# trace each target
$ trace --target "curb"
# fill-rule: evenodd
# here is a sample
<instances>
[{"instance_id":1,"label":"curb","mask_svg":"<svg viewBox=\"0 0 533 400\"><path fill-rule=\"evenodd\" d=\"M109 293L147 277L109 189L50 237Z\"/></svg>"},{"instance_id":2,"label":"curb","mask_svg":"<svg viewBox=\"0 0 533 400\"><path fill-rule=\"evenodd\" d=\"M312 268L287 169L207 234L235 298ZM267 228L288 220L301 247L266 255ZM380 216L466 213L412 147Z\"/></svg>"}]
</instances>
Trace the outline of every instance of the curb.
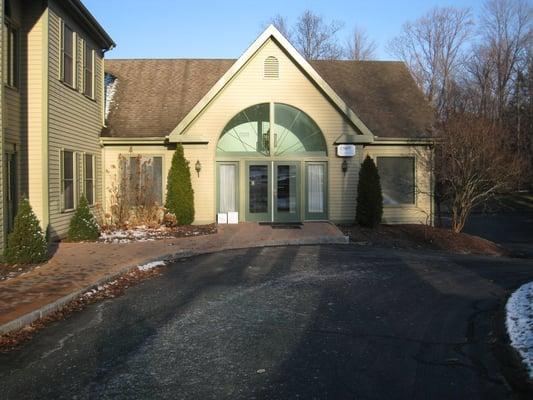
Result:
<instances>
[{"instance_id":1,"label":"curb","mask_svg":"<svg viewBox=\"0 0 533 400\"><path fill-rule=\"evenodd\" d=\"M33 311L19 317L0 326L0 335L4 335L13 331L21 329L37 320L47 316L58 310L89 290L105 284L137 268L139 264L124 267L116 273L108 275L89 285L73 292ZM184 250L158 257L142 261L142 264L159 261L173 262L180 259L207 254L211 254L227 250L238 250L250 248L286 246L311 245L334 244L349 244L349 237L344 235L340 237L323 236L300 239L274 240L264 243L242 247L236 246L223 247L218 249L204 250Z\"/></svg>"}]
</instances>

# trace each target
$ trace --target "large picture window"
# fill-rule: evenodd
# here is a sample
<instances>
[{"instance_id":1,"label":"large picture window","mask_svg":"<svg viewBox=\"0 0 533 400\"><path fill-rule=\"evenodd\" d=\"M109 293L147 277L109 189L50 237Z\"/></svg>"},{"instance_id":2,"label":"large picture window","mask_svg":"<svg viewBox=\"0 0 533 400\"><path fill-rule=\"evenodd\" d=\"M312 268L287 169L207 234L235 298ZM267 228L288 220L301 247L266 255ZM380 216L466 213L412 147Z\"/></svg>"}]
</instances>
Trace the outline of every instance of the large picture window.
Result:
<instances>
[{"instance_id":1,"label":"large picture window","mask_svg":"<svg viewBox=\"0 0 533 400\"><path fill-rule=\"evenodd\" d=\"M73 31L68 25L64 24L62 26L61 49L61 77L62 81L70 86L74 87L75 77L75 65L74 61L75 51L75 44L74 42L75 36Z\"/></svg>"},{"instance_id":2,"label":"large picture window","mask_svg":"<svg viewBox=\"0 0 533 400\"><path fill-rule=\"evenodd\" d=\"M75 162L76 160L75 153L71 151L63 150L61 154L61 180L62 202L62 210L65 211L71 210L75 208Z\"/></svg>"},{"instance_id":3,"label":"large picture window","mask_svg":"<svg viewBox=\"0 0 533 400\"><path fill-rule=\"evenodd\" d=\"M377 157L377 165L379 172L383 196L383 201L384 205L407 205L415 203L415 157Z\"/></svg>"}]
</instances>

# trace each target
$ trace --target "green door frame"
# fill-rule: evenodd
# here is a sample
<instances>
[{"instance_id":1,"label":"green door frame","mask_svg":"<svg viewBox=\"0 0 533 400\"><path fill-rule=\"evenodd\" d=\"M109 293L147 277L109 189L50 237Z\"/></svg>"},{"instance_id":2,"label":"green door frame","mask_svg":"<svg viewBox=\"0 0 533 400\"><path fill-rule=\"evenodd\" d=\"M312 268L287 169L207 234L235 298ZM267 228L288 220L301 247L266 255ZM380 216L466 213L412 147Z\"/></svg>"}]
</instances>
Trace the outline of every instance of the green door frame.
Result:
<instances>
[{"instance_id":1,"label":"green door frame","mask_svg":"<svg viewBox=\"0 0 533 400\"><path fill-rule=\"evenodd\" d=\"M272 219L272 167L271 169L272 161L261 161L245 161L245 213L246 221L263 222L270 222ZM267 174L267 185L268 189L267 196L267 213L250 213L250 166L266 166Z\"/></svg>"},{"instance_id":2,"label":"green door frame","mask_svg":"<svg viewBox=\"0 0 533 400\"><path fill-rule=\"evenodd\" d=\"M273 194L274 192L273 201L273 208L274 222L301 222L301 217L300 207L301 201L300 193L301 183L301 162L295 161L277 161L273 163ZM296 196L295 203L295 212L278 211L277 206L277 194L278 190L277 186L278 180L278 166L294 166L296 169L296 182L295 186L296 192L294 195Z\"/></svg>"}]
</instances>

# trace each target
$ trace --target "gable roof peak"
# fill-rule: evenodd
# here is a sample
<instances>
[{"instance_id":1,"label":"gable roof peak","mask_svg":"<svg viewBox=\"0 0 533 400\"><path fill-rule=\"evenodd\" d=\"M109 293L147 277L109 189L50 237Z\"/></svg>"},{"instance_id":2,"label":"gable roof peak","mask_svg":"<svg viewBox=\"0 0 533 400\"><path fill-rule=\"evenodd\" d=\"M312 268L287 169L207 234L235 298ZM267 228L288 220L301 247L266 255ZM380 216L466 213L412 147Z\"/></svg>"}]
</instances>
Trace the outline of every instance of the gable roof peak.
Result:
<instances>
[{"instance_id":1,"label":"gable roof peak","mask_svg":"<svg viewBox=\"0 0 533 400\"><path fill-rule=\"evenodd\" d=\"M374 136L370 130L323 78L319 74L313 67L281 33L274 25L270 24L245 51L239 58L226 72L207 93L179 123L168 136L170 142L176 141L179 137L205 108L230 81L233 76L243 67L270 38L274 38L277 43L307 75L345 116L360 133L373 139Z\"/></svg>"}]
</instances>

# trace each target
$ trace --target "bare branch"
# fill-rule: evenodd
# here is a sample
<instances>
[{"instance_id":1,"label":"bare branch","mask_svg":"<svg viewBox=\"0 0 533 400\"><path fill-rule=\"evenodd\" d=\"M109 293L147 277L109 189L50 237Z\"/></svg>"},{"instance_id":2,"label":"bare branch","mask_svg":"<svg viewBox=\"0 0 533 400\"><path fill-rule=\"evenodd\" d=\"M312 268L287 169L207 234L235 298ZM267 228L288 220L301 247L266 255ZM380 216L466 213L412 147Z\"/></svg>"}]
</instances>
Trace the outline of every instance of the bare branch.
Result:
<instances>
[{"instance_id":1,"label":"bare branch","mask_svg":"<svg viewBox=\"0 0 533 400\"><path fill-rule=\"evenodd\" d=\"M369 39L367 35L365 30L356 26L353 30L350 36L346 39L345 57L350 60L369 60L375 58L375 53L377 46L375 41Z\"/></svg>"},{"instance_id":2,"label":"bare branch","mask_svg":"<svg viewBox=\"0 0 533 400\"><path fill-rule=\"evenodd\" d=\"M465 45L471 34L472 21L470 10L450 7L436 7L413 23L409 22L403 25L402 33L391 41L388 46L388 50L392 55L401 59L408 65L415 79L425 94L427 99L434 104L441 117L445 116L448 111L450 99L450 91L456 76L463 62L463 54Z\"/></svg>"}]
</instances>

